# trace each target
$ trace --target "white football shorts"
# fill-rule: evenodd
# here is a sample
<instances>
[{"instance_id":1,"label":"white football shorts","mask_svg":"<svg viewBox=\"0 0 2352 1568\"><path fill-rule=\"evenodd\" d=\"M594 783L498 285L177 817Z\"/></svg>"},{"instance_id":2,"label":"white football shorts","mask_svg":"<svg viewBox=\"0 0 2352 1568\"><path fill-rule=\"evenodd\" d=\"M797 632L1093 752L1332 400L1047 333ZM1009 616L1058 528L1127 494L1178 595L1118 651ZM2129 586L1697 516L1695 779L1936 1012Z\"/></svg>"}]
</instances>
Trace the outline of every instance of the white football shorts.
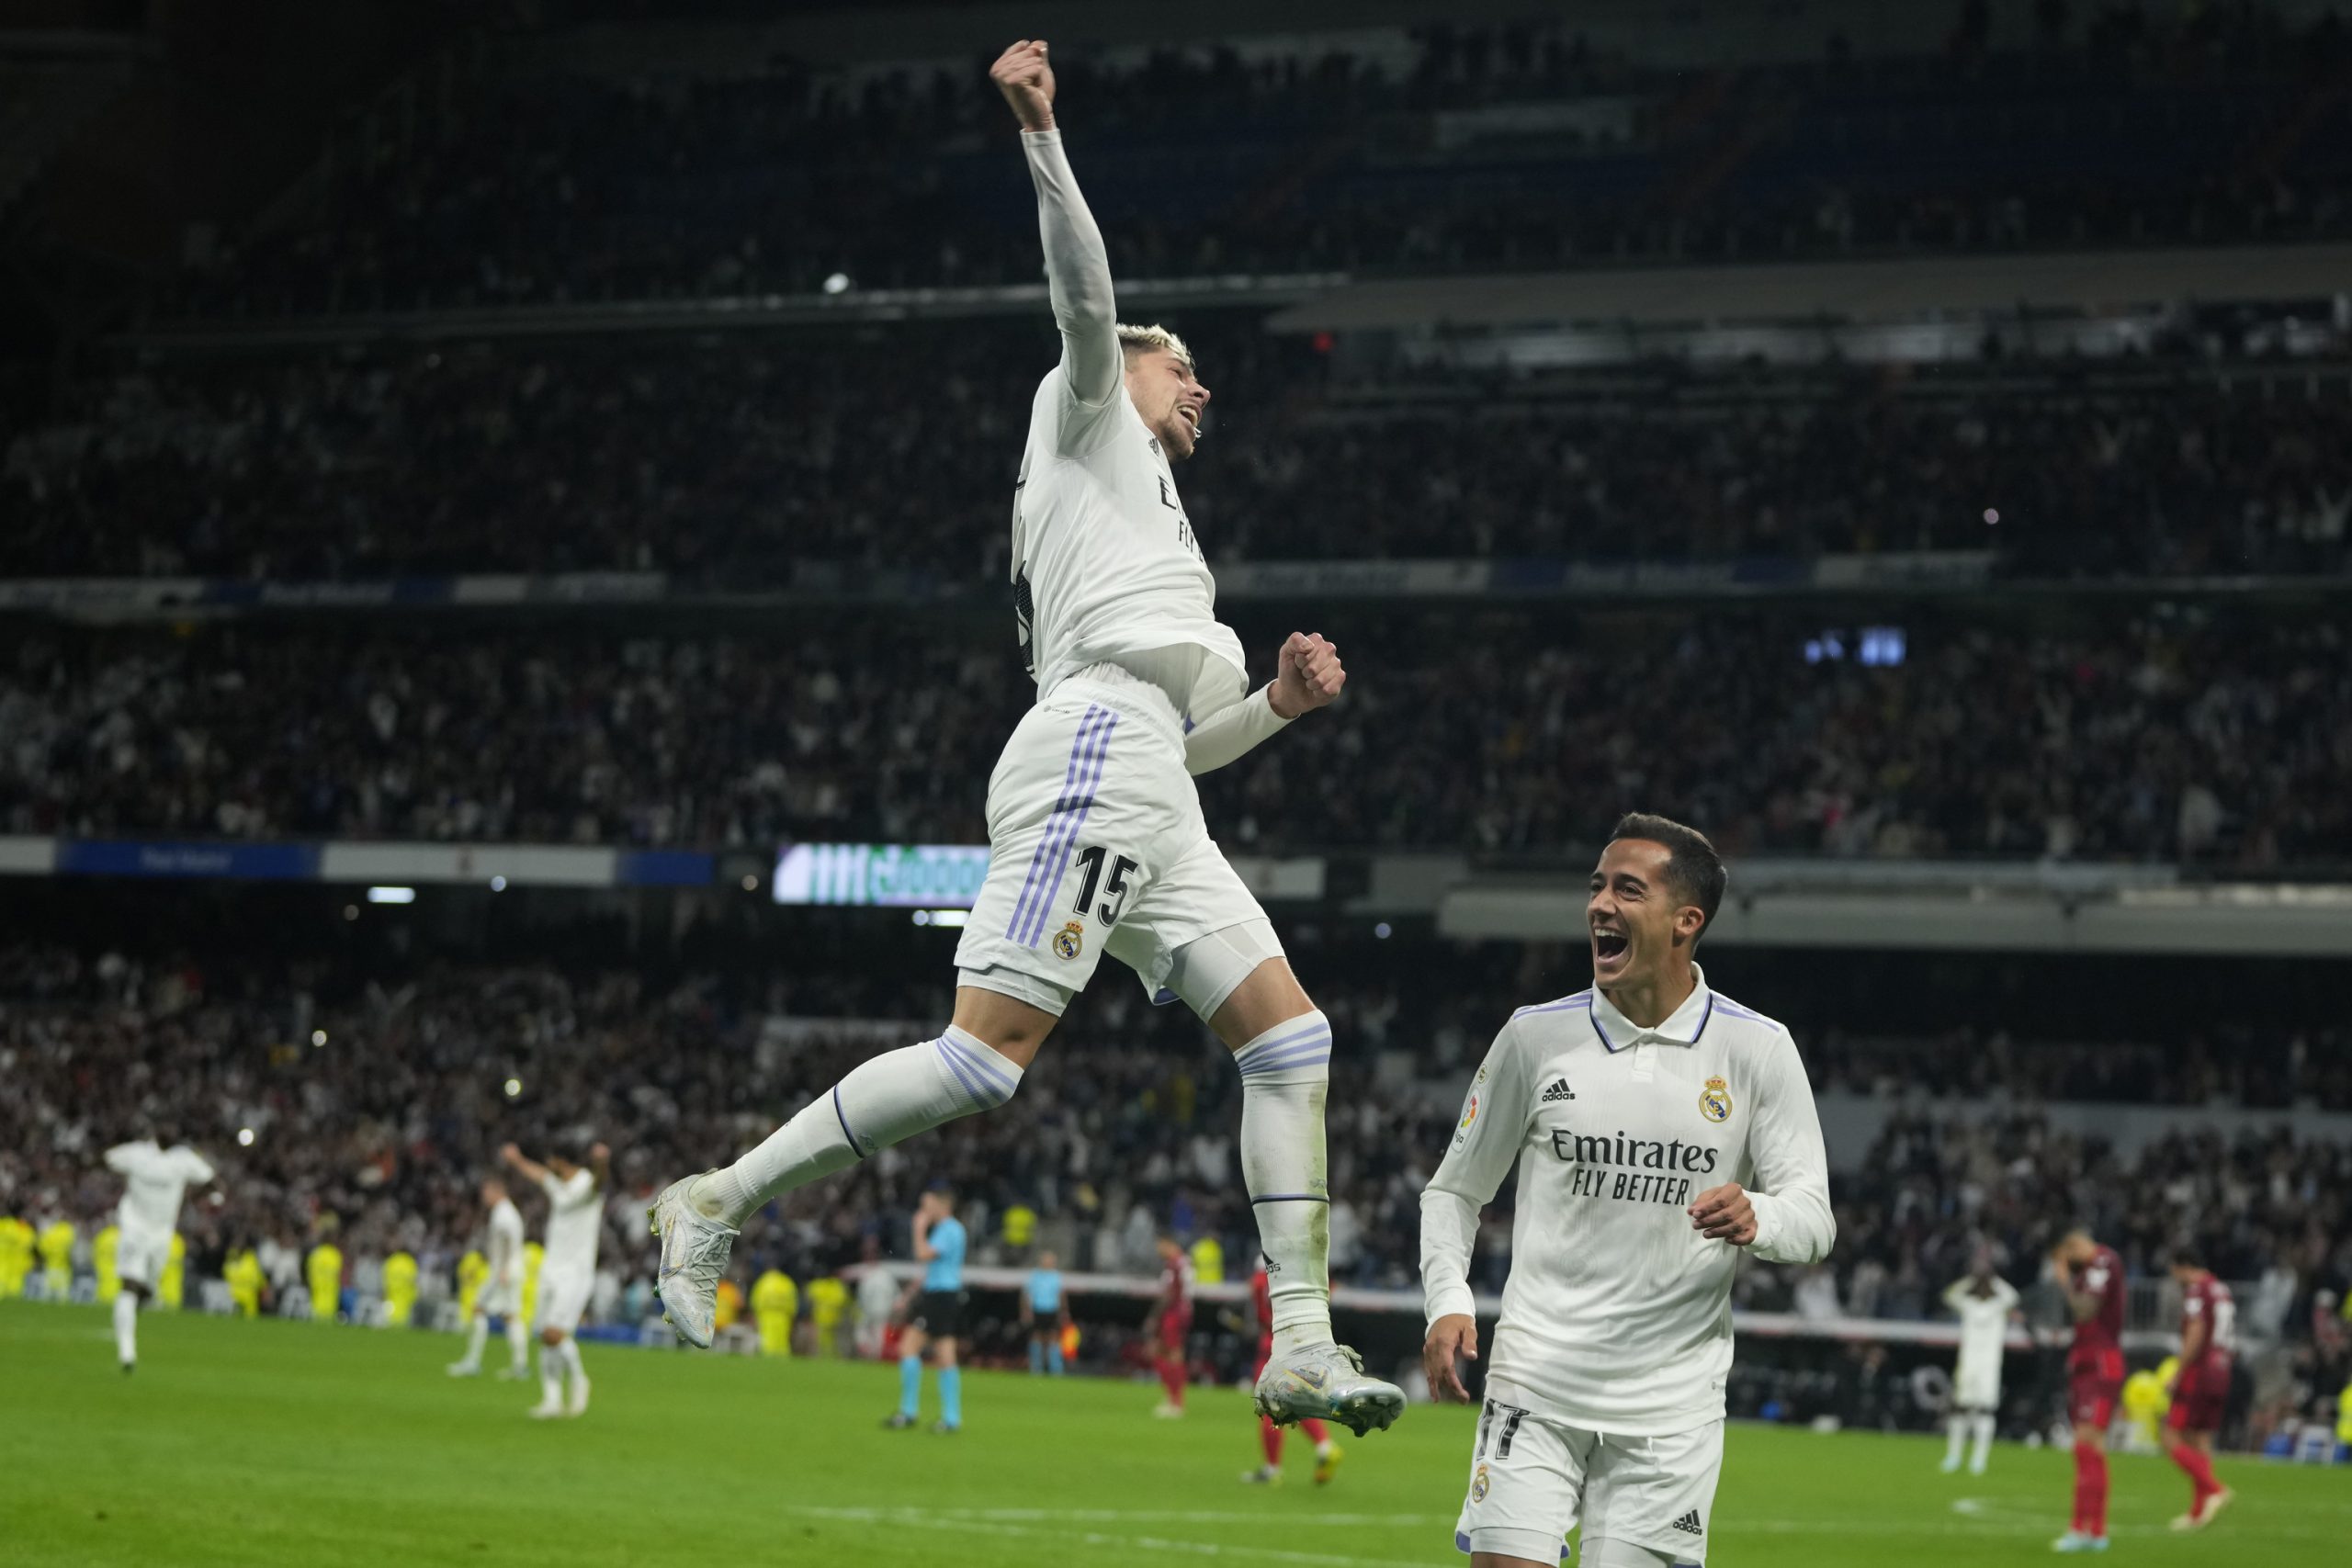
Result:
<instances>
[{"instance_id":1,"label":"white football shorts","mask_svg":"<svg viewBox=\"0 0 2352 1568\"><path fill-rule=\"evenodd\" d=\"M537 1285L536 1330L555 1329L569 1335L577 1329L594 1291L594 1273L588 1270L542 1270Z\"/></svg>"},{"instance_id":2,"label":"white football shorts","mask_svg":"<svg viewBox=\"0 0 2352 1568\"><path fill-rule=\"evenodd\" d=\"M1633 1437L1598 1433L1500 1402L1511 1395L1491 1390L1477 1427L1468 1494L1456 1527L1455 1544L1463 1552L1489 1552L1550 1563L1562 1559L1566 1533L1582 1523L1581 1549L1591 1561L1603 1542L1634 1546L1666 1555L1676 1563L1704 1564L1711 1512L1721 1468L1724 1426L1721 1419L1671 1436Z\"/></svg>"},{"instance_id":3,"label":"white football shorts","mask_svg":"<svg viewBox=\"0 0 2352 1568\"><path fill-rule=\"evenodd\" d=\"M1996 1354L1989 1357L1973 1358L1963 1356L1959 1362L1954 1379L1952 1403L1956 1409L1993 1411L1999 1405L2002 1366L2001 1357Z\"/></svg>"},{"instance_id":4,"label":"white football shorts","mask_svg":"<svg viewBox=\"0 0 2352 1568\"><path fill-rule=\"evenodd\" d=\"M170 1258L172 1232L148 1233L124 1228L119 1231L117 1249L117 1272L119 1279L152 1290L157 1287Z\"/></svg>"},{"instance_id":5,"label":"white football shorts","mask_svg":"<svg viewBox=\"0 0 2352 1568\"><path fill-rule=\"evenodd\" d=\"M522 1287L518 1275L502 1285L494 1281L486 1282L476 1298L477 1312L503 1318L518 1315L521 1310Z\"/></svg>"},{"instance_id":6,"label":"white football shorts","mask_svg":"<svg viewBox=\"0 0 2352 1568\"><path fill-rule=\"evenodd\" d=\"M1163 1001L1179 949L1210 933L1264 919L1263 909L1207 833L1174 709L1156 685L1098 667L1064 682L1025 716L1010 738L990 778L987 805L991 855L989 868L956 953L961 983L1003 992L1059 1016L1106 953L1135 971L1154 1001ZM1206 1017L1224 997L1187 995L1182 998Z\"/></svg>"}]
</instances>

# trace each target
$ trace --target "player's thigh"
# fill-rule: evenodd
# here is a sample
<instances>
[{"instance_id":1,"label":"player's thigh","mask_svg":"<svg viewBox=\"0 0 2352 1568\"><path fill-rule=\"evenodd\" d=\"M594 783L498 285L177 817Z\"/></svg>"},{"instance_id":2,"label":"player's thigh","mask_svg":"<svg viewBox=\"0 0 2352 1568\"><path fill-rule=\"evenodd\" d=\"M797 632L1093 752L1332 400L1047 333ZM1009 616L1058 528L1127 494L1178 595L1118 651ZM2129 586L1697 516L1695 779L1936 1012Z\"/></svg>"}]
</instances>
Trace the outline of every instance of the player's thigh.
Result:
<instances>
[{"instance_id":1,"label":"player's thigh","mask_svg":"<svg viewBox=\"0 0 2352 1568\"><path fill-rule=\"evenodd\" d=\"M1586 1487L1583 1540L1596 1564L1608 1562L1612 1549L1634 1568L1651 1568L1655 1562L1704 1563L1713 1507L1721 1471L1724 1423L1717 1420L1681 1432L1650 1437L1606 1437L1597 1445Z\"/></svg>"},{"instance_id":2,"label":"player's thigh","mask_svg":"<svg viewBox=\"0 0 2352 1568\"><path fill-rule=\"evenodd\" d=\"M543 1337L551 1333L559 1338L575 1332L584 1313L593 1287L593 1279L584 1275L542 1274L538 1289L537 1326Z\"/></svg>"},{"instance_id":3,"label":"player's thigh","mask_svg":"<svg viewBox=\"0 0 2352 1568\"><path fill-rule=\"evenodd\" d=\"M956 950L959 982L967 987L997 992L1057 1017L1091 978L1113 932L1165 863L1188 818L1198 819L1197 798L1182 765L1182 743L1135 715L1100 704L1056 700L1032 710L1009 742L989 787L990 865Z\"/></svg>"},{"instance_id":4,"label":"player's thigh","mask_svg":"<svg viewBox=\"0 0 2352 1568\"><path fill-rule=\"evenodd\" d=\"M1592 1436L1490 1396L1481 1410L1475 1435L1468 1488L1454 1534L1457 1550L1472 1554L1556 1564L1566 1533L1577 1524L1586 1487L1586 1469L1594 1443Z\"/></svg>"},{"instance_id":5,"label":"player's thigh","mask_svg":"<svg viewBox=\"0 0 2352 1568\"><path fill-rule=\"evenodd\" d=\"M119 1238L117 1255L117 1275L122 1285L135 1287L141 1292L153 1292L169 1260L169 1235L159 1237L124 1233Z\"/></svg>"},{"instance_id":6,"label":"player's thigh","mask_svg":"<svg viewBox=\"0 0 2352 1568\"><path fill-rule=\"evenodd\" d=\"M1223 1036L1256 1019L1258 1024L1226 1041L1238 1046L1271 1026L1311 1009L1289 971L1283 949L1261 906L1216 843L1203 831L1159 870L1111 935L1108 951L1135 972L1156 1005L1180 1000Z\"/></svg>"}]
</instances>

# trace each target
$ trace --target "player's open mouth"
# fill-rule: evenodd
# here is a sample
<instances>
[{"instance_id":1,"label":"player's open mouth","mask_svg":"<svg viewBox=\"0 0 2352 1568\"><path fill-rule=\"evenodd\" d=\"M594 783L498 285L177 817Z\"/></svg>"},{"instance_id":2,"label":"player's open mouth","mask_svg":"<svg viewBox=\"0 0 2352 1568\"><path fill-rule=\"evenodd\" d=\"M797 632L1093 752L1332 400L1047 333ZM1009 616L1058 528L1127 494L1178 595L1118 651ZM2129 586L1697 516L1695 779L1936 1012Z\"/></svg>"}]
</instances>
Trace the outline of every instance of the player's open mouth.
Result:
<instances>
[{"instance_id":1,"label":"player's open mouth","mask_svg":"<svg viewBox=\"0 0 2352 1568\"><path fill-rule=\"evenodd\" d=\"M1592 932L1592 946L1597 965L1613 966L1623 959L1630 946L1630 939L1626 933L1610 930L1595 929Z\"/></svg>"},{"instance_id":2,"label":"player's open mouth","mask_svg":"<svg viewBox=\"0 0 2352 1568\"><path fill-rule=\"evenodd\" d=\"M1200 422L1200 412L1198 408L1191 405L1182 405L1177 412L1197 432Z\"/></svg>"}]
</instances>

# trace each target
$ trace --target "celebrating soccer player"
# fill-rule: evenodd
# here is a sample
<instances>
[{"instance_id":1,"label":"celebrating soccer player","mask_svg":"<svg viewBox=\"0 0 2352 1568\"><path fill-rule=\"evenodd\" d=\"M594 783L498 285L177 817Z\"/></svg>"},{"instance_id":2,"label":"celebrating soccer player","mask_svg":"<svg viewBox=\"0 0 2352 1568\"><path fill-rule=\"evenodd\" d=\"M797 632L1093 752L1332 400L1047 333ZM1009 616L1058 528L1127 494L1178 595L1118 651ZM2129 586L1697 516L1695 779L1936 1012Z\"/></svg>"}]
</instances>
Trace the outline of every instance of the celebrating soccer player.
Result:
<instances>
[{"instance_id":1,"label":"celebrating soccer player","mask_svg":"<svg viewBox=\"0 0 2352 1568\"><path fill-rule=\"evenodd\" d=\"M2105 1441L2125 1376L2121 1339L2126 1306L2125 1274L2121 1258L2111 1248L2098 1244L2086 1232L2076 1228L2063 1237L2052 1256L2052 1268L2072 1308L2075 1328L2067 1363L2075 1479L2071 1528L2052 1543L2053 1551L2068 1553L2104 1551L2108 1547L2107 1518L2109 1480Z\"/></svg>"},{"instance_id":2,"label":"celebrating soccer player","mask_svg":"<svg viewBox=\"0 0 2352 1568\"><path fill-rule=\"evenodd\" d=\"M601 1142L591 1148L585 1167L556 1154L544 1166L524 1157L511 1143L501 1151L503 1161L547 1194L550 1206L537 1297L543 1398L528 1414L538 1420L582 1416L587 1409L591 1389L574 1335L593 1292L602 1222L602 1196L607 1188L610 1151Z\"/></svg>"},{"instance_id":3,"label":"celebrating soccer player","mask_svg":"<svg viewBox=\"0 0 2352 1568\"><path fill-rule=\"evenodd\" d=\"M117 1264L120 1288L113 1303L113 1322L119 1362L125 1373L134 1371L137 1359L136 1314L141 1303L155 1294L169 1263L180 1210L188 1186L209 1184L216 1174L209 1162L183 1143L165 1148L157 1135L112 1146L104 1156L108 1168L126 1179L117 1214L119 1232Z\"/></svg>"},{"instance_id":4,"label":"celebrating soccer player","mask_svg":"<svg viewBox=\"0 0 2352 1568\"><path fill-rule=\"evenodd\" d=\"M1325 1416L1361 1431L1385 1427L1402 1412L1404 1395L1333 1340L1328 1300L1329 1202L1324 1121L1332 1030L1295 978L1265 914L1207 833L1192 776L1226 764L1340 694L1346 678L1335 648L1318 635L1294 633L1278 652L1275 679L1250 693L1239 639L1216 617L1214 584L1170 467L1193 454L1209 394L1183 342L1163 327L1119 324L1104 242L1077 187L1053 113L1055 80L1044 41L1022 40L1004 51L990 73L1018 119L1037 203L1061 361L1036 388L1012 510L1011 564L1016 626L1038 700L1011 737L988 786L991 862L958 950L959 982L951 1023L938 1037L869 1059L733 1166L674 1183L656 1202L652 1222L663 1242L659 1289L672 1322L689 1343L709 1343L715 1290L737 1227L764 1202L944 1122L1009 1101L1053 1026L1106 953L1136 970L1148 995L1181 998L1234 1053L1243 1089L1239 1159L1265 1253L1278 1267L1273 1291L1274 1353L1255 1390L1259 1409L1279 1422Z\"/></svg>"},{"instance_id":5,"label":"celebrating soccer player","mask_svg":"<svg viewBox=\"0 0 2352 1568\"><path fill-rule=\"evenodd\" d=\"M1995 1272L1990 1248L1978 1247L1970 1275L1949 1287L1942 1300L1962 1322L1951 1409L1948 1416L1948 1451L1940 1469L1946 1473L1956 1472L1962 1462L1963 1446L1973 1433L1974 1444L1969 1465L1972 1475L1985 1472L1999 1404L2007 1326L2021 1300L2017 1290Z\"/></svg>"},{"instance_id":6,"label":"celebrating soccer player","mask_svg":"<svg viewBox=\"0 0 2352 1568\"><path fill-rule=\"evenodd\" d=\"M2213 1443L2225 1412L2233 1374L2234 1305L2230 1290L2205 1265L2199 1245L2186 1240L2172 1247L2170 1269L2182 1292L2181 1347L2166 1425L2172 1437L2171 1456L2192 1481L2190 1510L2170 1522L2176 1531L2205 1529L2234 1495L2217 1480L2212 1466Z\"/></svg>"},{"instance_id":7,"label":"celebrating soccer player","mask_svg":"<svg viewBox=\"0 0 2352 1568\"><path fill-rule=\"evenodd\" d=\"M500 1376L518 1380L527 1372L526 1334L521 1312L525 1236L525 1224L503 1181L494 1178L483 1181L481 1193L487 1212L487 1273L473 1303L468 1347L460 1359L447 1368L450 1376L472 1376L479 1373L492 1315L501 1317L510 1354L509 1365Z\"/></svg>"},{"instance_id":8,"label":"celebrating soccer player","mask_svg":"<svg viewBox=\"0 0 2352 1568\"><path fill-rule=\"evenodd\" d=\"M1421 1258L1429 1322L1424 1367L1435 1397L1466 1400L1459 1360L1477 1356L1474 1298L1466 1277L1480 1212L1515 1163L1520 1173L1511 1258L1455 1543L1480 1568L1557 1568L1566 1534L1582 1523L1582 1568L1657 1568L1703 1562L1723 1448L1725 1380L1733 1356L1730 1295L1739 1248L1770 1260L1807 1265L1826 1257L1835 1237L1822 1134L1804 1068L1786 1029L1710 988L1692 954L1724 896L1725 869L1703 835L1662 818L1635 814L1620 820L1591 877L1588 917L1594 988L1514 1013L1478 1067L1451 1146L1422 1196Z\"/></svg>"},{"instance_id":9,"label":"celebrating soccer player","mask_svg":"<svg viewBox=\"0 0 2352 1568\"><path fill-rule=\"evenodd\" d=\"M918 1419L921 1375L925 1349L931 1349L943 1412L933 1431L952 1434L961 1430L960 1372L956 1358L965 1307L963 1268L967 1245L965 1226L953 1216L954 1193L943 1183L924 1192L912 1224L912 1244L916 1258L926 1265L919 1293L913 1294L900 1343L900 1404L884 1425L895 1428L911 1428Z\"/></svg>"}]
</instances>

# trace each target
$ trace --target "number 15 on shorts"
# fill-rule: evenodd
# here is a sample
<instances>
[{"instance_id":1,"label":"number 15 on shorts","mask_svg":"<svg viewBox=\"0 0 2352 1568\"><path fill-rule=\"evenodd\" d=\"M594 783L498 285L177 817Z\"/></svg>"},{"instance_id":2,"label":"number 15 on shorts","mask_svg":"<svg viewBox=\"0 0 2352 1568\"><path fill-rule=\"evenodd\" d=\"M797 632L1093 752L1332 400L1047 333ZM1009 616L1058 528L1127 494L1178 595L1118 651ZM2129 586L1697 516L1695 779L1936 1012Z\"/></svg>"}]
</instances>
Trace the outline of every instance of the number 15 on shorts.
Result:
<instances>
[{"instance_id":1,"label":"number 15 on shorts","mask_svg":"<svg viewBox=\"0 0 2352 1568\"><path fill-rule=\"evenodd\" d=\"M1140 867L1133 858L1114 853L1105 846L1098 844L1082 849L1074 859L1081 873L1080 886L1071 911L1082 919L1091 915L1106 929L1115 925L1123 912L1129 890L1129 878ZM1103 896L1101 905L1096 904L1098 890Z\"/></svg>"}]
</instances>

